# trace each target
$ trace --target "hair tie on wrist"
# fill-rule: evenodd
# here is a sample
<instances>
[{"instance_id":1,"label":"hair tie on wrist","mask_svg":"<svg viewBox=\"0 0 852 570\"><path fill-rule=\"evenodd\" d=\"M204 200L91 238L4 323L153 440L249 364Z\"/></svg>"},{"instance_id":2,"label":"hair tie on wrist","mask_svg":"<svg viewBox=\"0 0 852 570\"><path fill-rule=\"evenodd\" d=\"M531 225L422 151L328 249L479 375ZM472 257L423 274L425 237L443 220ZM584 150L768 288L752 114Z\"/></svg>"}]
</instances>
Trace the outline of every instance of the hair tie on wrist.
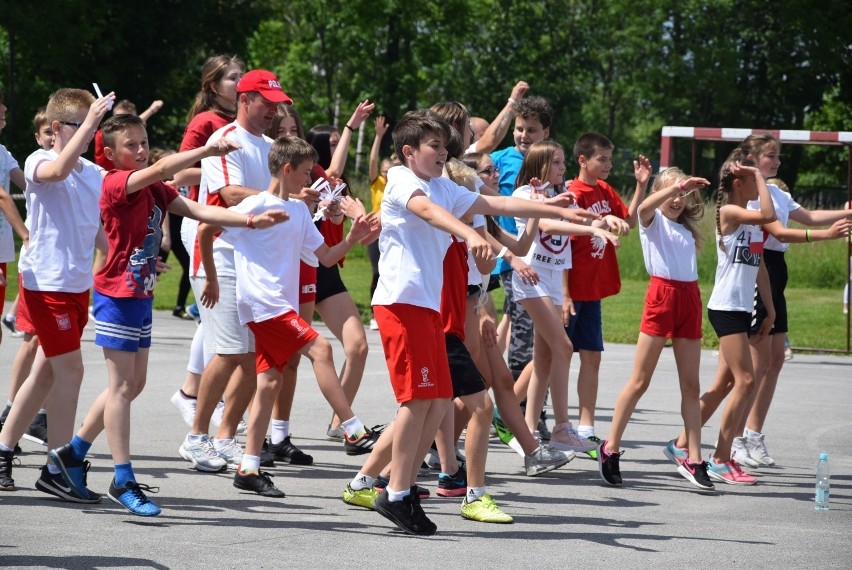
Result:
<instances>
[{"instance_id":1,"label":"hair tie on wrist","mask_svg":"<svg viewBox=\"0 0 852 570\"><path fill-rule=\"evenodd\" d=\"M253 223L254 218L254 214L248 214L246 220L246 226L251 229L255 229L255 227Z\"/></svg>"},{"instance_id":2,"label":"hair tie on wrist","mask_svg":"<svg viewBox=\"0 0 852 570\"><path fill-rule=\"evenodd\" d=\"M686 180L682 180L678 183L678 187L680 191L684 191L685 185Z\"/></svg>"},{"instance_id":3,"label":"hair tie on wrist","mask_svg":"<svg viewBox=\"0 0 852 570\"><path fill-rule=\"evenodd\" d=\"M344 128L347 129L348 129L354 133L356 131L348 124L346 124Z\"/></svg>"},{"instance_id":4,"label":"hair tie on wrist","mask_svg":"<svg viewBox=\"0 0 852 570\"><path fill-rule=\"evenodd\" d=\"M805 232L806 242L809 243L811 242L810 231L810 229L806 229Z\"/></svg>"},{"instance_id":5,"label":"hair tie on wrist","mask_svg":"<svg viewBox=\"0 0 852 570\"><path fill-rule=\"evenodd\" d=\"M496 258L503 258L505 254L508 250L508 246L504 246L496 256Z\"/></svg>"},{"instance_id":6,"label":"hair tie on wrist","mask_svg":"<svg viewBox=\"0 0 852 570\"><path fill-rule=\"evenodd\" d=\"M510 97L509 97L507 101L512 104L516 104L517 102L516 100Z\"/></svg>"}]
</instances>

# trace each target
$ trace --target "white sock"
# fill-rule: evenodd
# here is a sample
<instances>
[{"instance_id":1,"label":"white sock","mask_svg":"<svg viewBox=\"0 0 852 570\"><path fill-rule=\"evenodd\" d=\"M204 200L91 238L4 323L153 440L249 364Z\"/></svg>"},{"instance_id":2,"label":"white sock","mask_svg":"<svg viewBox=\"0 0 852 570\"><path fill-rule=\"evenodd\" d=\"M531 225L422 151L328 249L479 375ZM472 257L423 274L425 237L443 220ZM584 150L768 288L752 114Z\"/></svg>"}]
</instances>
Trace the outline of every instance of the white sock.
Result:
<instances>
[{"instance_id":1,"label":"white sock","mask_svg":"<svg viewBox=\"0 0 852 570\"><path fill-rule=\"evenodd\" d=\"M372 487L375 481L375 479L369 476L359 472L350 484L351 488L356 491L361 490Z\"/></svg>"},{"instance_id":2,"label":"white sock","mask_svg":"<svg viewBox=\"0 0 852 570\"><path fill-rule=\"evenodd\" d=\"M0 444L0 451L7 452L14 451L14 449L7 446L1 443Z\"/></svg>"},{"instance_id":3,"label":"white sock","mask_svg":"<svg viewBox=\"0 0 852 570\"><path fill-rule=\"evenodd\" d=\"M283 442L289 434L289 420L272 420L271 425L271 444L277 445Z\"/></svg>"},{"instance_id":4,"label":"white sock","mask_svg":"<svg viewBox=\"0 0 852 570\"><path fill-rule=\"evenodd\" d=\"M38 412L39 415L45 415L47 414L47 410L43 408L40 408Z\"/></svg>"},{"instance_id":5,"label":"white sock","mask_svg":"<svg viewBox=\"0 0 852 570\"><path fill-rule=\"evenodd\" d=\"M191 434L187 434L186 439L187 443L199 443L205 436L205 434L197 434L189 433Z\"/></svg>"},{"instance_id":6,"label":"white sock","mask_svg":"<svg viewBox=\"0 0 852 570\"><path fill-rule=\"evenodd\" d=\"M755 439L762 435L762 433L749 430L748 428L744 428L743 436L747 438L751 438Z\"/></svg>"},{"instance_id":7,"label":"white sock","mask_svg":"<svg viewBox=\"0 0 852 570\"><path fill-rule=\"evenodd\" d=\"M470 503L475 501L481 498L486 492L486 486L478 487L471 487L469 486L467 491L466 498L467 502Z\"/></svg>"},{"instance_id":8,"label":"white sock","mask_svg":"<svg viewBox=\"0 0 852 570\"><path fill-rule=\"evenodd\" d=\"M526 456L521 445L514 436L508 443L508 446L515 451L524 458Z\"/></svg>"},{"instance_id":9,"label":"white sock","mask_svg":"<svg viewBox=\"0 0 852 570\"><path fill-rule=\"evenodd\" d=\"M577 428L577 432L580 436L584 438L588 438L595 435L594 425L580 425L578 424Z\"/></svg>"},{"instance_id":10,"label":"white sock","mask_svg":"<svg viewBox=\"0 0 852 570\"><path fill-rule=\"evenodd\" d=\"M213 445L215 450L218 451L230 445L234 442L234 439L213 439Z\"/></svg>"},{"instance_id":11,"label":"white sock","mask_svg":"<svg viewBox=\"0 0 852 570\"><path fill-rule=\"evenodd\" d=\"M348 436L353 437L360 436L363 432L364 428L363 424L357 416L353 416L352 418L341 423L341 425L344 431Z\"/></svg>"},{"instance_id":12,"label":"white sock","mask_svg":"<svg viewBox=\"0 0 852 570\"><path fill-rule=\"evenodd\" d=\"M243 455L242 461L239 469L243 474L247 473L252 472L258 473L260 465L260 460L259 456Z\"/></svg>"},{"instance_id":13,"label":"white sock","mask_svg":"<svg viewBox=\"0 0 852 570\"><path fill-rule=\"evenodd\" d=\"M389 502L398 502L403 500L406 496L410 495L410 488L408 488L403 491L397 492L393 491L387 486L385 490L388 495Z\"/></svg>"}]
</instances>

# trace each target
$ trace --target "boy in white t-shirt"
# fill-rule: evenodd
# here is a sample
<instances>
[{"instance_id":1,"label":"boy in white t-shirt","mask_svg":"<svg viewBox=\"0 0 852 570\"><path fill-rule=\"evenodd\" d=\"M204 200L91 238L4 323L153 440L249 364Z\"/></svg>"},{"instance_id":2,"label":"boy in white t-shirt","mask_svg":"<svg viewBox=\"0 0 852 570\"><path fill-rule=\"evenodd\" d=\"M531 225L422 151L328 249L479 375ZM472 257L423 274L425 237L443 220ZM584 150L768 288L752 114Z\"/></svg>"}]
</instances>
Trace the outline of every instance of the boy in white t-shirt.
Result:
<instances>
[{"instance_id":1,"label":"boy in white t-shirt","mask_svg":"<svg viewBox=\"0 0 852 570\"><path fill-rule=\"evenodd\" d=\"M353 413L337 377L332 357L331 345L298 315L300 255L315 255L323 265L332 266L360 240L369 241L379 229L371 229L372 218L362 217L355 220L348 235L341 243L329 248L315 226L304 202L288 198L311 183L310 172L318 157L315 150L307 142L295 137L282 137L274 142L269 152L269 171L274 175L268 190L246 198L231 210L251 216L269 209L281 209L289 212L289 221L261 235L246 228L227 228L217 241L224 241L233 247L237 305L240 323L255 333L257 389L251 406L244 455L234 478L234 487L270 497L285 497L284 493L273 485L268 474L260 471L260 454L274 403L281 388L283 370L288 360L297 352L310 358L321 391L341 421L347 440L355 444L364 439L372 439L373 435ZM200 300L207 308L216 303L215 288L217 266L206 263L206 280L215 287L206 289ZM209 256L213 235L222 229L202 223L197 232L203 255Z\"/></svg>"},{"instance_id":2,"label":"boy in white t-shirt","mask_svg":"<svg viewBox=\"0 0 852 570\"><path fill-rule=\"evenodd\" d=\"M571 217L567 209L506 197L479 196L441 176L447 157L446 143L450 140L450 126L431 110L407 112L393 131L394 146L404 165L388 170L388 183L382 201L382 233L380 239L379 283L372 301L395 394L400 406L393 429L382 435L373 452L381 457L392 446L391 481L373 503L373 508L408 534L433 535L437 527L425 516L416 493L412 492L419 465L434 438L452 392L442 321L439 313L440 295L443 282L443 258L451 242L448 232L466 240L472 256L487 261L494 255L489 245L478 233L457 218L468 212L473 213L536 217Z\"/></svg>"},{"instance_id":3,"label":"boy in white t-shirt","mask_svg":"<svg viewBox=\"0 0 852 570\"><path fill-rule=\"evenodd\" d=\"M83 370L80 339L88 318L88 299L93 280L91 270L95 240L100 228L99 201L103 171L88 160L81 158L114 97L113 92L96 100L89 92L76 89L60 89L51 96L46 112L55 136L53 150L40 149L28 157L24 169L27 185L25 193L30 234L29 246L18 262L23 284L21 291L42 350L34 365L30 376L21 388L0 435L0 490L14 490L14 482L10 475L13 448L46 398L51 412L50 437L66 441L71 440ZM85 489L85 463L71 475ZM86 490L86 499L97 501L100 497ZM47 466L52 476L58 473L57 467L51 463Z\"/></svg>"}]
</instances>

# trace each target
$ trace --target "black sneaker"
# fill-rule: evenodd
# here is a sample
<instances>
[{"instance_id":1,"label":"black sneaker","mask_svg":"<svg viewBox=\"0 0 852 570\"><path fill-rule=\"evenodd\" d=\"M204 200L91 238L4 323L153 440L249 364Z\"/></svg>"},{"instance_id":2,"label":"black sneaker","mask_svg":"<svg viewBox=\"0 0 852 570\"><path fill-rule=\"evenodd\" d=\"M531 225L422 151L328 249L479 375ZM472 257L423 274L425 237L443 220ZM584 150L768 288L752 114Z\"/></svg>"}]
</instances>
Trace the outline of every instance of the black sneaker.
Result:
<instances>
[{"instance_id":1,"label":"black sneaker","mask_svg":"<svg viewBox=\"0 0 852 570\"><path fill-rule=\"evenodd\" d=\"M14 451L0 451L0 491L15 491L14 480L12 477L12 464L14 455Z\"/></svg>"},{"instance_id":2,"label":"black sneaker","mask_svg":"<svg viewBox=\"0 0 852 570\"><path fill-rule=\"evenodd\" d=\"M65 481L61 474L51 474L46 464L41 470L40 475L35 484L36 489L70 502L92 504L100 502L102 497L97 493L89 491L86 497L78 495Z\"/></svg>"},{"instance_id":3,"label":"black sneaker","mask_svg":"<svg viewBox=\"0 0 852 570\"><path fill-rule=\"evenodd\" d=\"M2 317L2 324L6 326L6 328L10 330L11 334L16 337L24 335L16 329L16 322L15 318L11 318L7 315Z\"/></svg>"},{"instance_id":4,"label":"black sneaker","mask_svg":"<svg viewBox=\"0 0 852 570\"><path fill-rule=\"evenodd\" d=\"M540 437L541 441L550 441L552 434L548 427L544 418L540 418L537 425L537 430Z\"/></svg>"},{"instance_id":5,"label":"black sneaker","mask_svg":"<svg viewBox=\"0 0 852 570\"><path fill-rule=\"evenodd\" d=\"M431 495L430 490L419 485L416 485L410 489L416 494L420 500L428 499ZM389 485L389 478L384 477L383 475L379 475L375 480L373 488L380 492L384 490Z\"/></svg>"},{"instance_id":6,"label":"black sneaker","mask_svg":"<svg viewBox=\"0 0 852 570\"><path fill-rule=\"evenodd\" d=\"M260 466L265 467L275 467L274 457L270 451L270 444L269 440L265 437L262 447L260 458Z\"/></svg>"},{"instance_id":7,"label":"black sneaker","mask_svg":"<svg viewBox=\"0 0 852 570\"><path fill-rule=\"evenodd\" d=\"M346 435L344 441L344 446L346 454L350 456L355 456L365 454L370 452L378 439L380 435L380 431L375 428L371 429L364 427L365 432L359 437L353 439Z\"/></svg>"},{"instance_id":8,"label":"black sneaker","mask_svg":"<svg viewBox=\"0 0 852 570\"><path fill-rule=\"evenodd\" d=\"M0 431L1 433L6 419L11 408L7 406L3 411L2 415L0 415ZM13 455L19 455L23 452L17 442L14 447Z\"/></svg>"},{"instance_id":9,"label":"black sneaker","mask_svg":"<svg viewBox=\"0 0 852 570\"><path fill-rule=\"evenodd\" d=\"M253 492L263 496L277 498L283 498L286 496L284 492L278 489L271 481L272 475L266 472L252 473L245 474L238 468L234 477L233 486L239 489Z\"/></svg>"},{"instance_id":10,"label":"black sneaker","mask_svg":"<svg viewBox=\"0 0 852 570\"><path fill-rule=\"evenodd\" d=\"M38 413L35 416L27 430L23 436L23 438L38 444L46 446L48 437L47 430L47 417L46 413Z\"/></svg>"},{"instance_id":11,"label":"black sneaker","mask_svg":"<svg viewBox=\"0 0 852 570\"><path fill-rule=\"evenodd\" d=\"M450 476L441 472L438 478L438 488L436 492L438 496L445 497L460 497L465 495L467 491L467 486L466 471L461 465L455 475Z\"/></svg>"},{"instance_id":12,"label":"black sneaker","mask_svg":"<svg viewBox=\"0 0 852 570\"><path fill-rule=\"evenodd\" d=\"M182 320L194 320L194 317L186 311L184 307L180 306L175 306L172 313L174 317L176 317Z\"/></svg>"},{"instance_id":13,"label":"black sneaker","mask_svg":"<svg viewBox=\"0 0 852 570\"><path fill-rule=\"evenodd\" d=\"M620 457L624 452L614 453L609 453L605 451L606 440L598 443L597 455L600 477L606 482L612 485L622 485L622 480L619 465Z\"/></svg>"},{"instance_id":14,"label":"black sneaker","mask_svg":"<svg viewBox=\"0 0 852 570\"><path fill-rule=\"evenodd\" d=\"M703 461L696 464L688 460L678 465L678 472L685 478L697 487L703 490L714 491L715 487L708 475L707 468L707 463Z\"/></svg>"},{"instance_id":15,"label":"black sneaker","mask_svg":"<svg viewBox=\"0 0 852 570\"><path fill-rule=\"evenodd\" d=\"M416 495L409 494L400 501L394 502L389 501L386 489L374 500L373 505L374 510L395 524L404 532L411 535L430 536L434 534L437 528L435 524L427 518Z\"/></svg>"},{"instance_id":16,"label":"black sneaker","mask_svg":"<svg viewBox=\"0 0 852 570\"><path fill-rule=\"evenodd\" d=\"M274 444L270 443L268 449L269 453L276 459L295 465L311 465L313 462L313 457L303 452L294 445L291 441L291 436L288 435L280 444Z\"/></svg>"}]
</instances>

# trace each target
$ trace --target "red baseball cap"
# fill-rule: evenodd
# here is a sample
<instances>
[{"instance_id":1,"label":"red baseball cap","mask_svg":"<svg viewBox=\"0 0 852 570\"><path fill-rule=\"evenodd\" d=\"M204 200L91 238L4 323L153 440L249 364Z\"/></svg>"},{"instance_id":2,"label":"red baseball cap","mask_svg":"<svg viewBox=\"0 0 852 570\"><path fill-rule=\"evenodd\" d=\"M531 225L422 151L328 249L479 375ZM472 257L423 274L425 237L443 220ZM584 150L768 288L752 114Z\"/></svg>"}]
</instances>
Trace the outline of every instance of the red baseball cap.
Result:
<instances>
[{"instance_id":1,"label":"red baseball cap","mask_svg":"<svg viewBox=\"0 0 852 570\"><path fill-rule=\"evenodd\" d=\"M277 76L273 73L266 70L257 69L249 71L243 75L236 88L237 93L258 92L267 100L274 103L281 103L292 104L292 100L282 89Z\"/></svg>"}]
</instances>

